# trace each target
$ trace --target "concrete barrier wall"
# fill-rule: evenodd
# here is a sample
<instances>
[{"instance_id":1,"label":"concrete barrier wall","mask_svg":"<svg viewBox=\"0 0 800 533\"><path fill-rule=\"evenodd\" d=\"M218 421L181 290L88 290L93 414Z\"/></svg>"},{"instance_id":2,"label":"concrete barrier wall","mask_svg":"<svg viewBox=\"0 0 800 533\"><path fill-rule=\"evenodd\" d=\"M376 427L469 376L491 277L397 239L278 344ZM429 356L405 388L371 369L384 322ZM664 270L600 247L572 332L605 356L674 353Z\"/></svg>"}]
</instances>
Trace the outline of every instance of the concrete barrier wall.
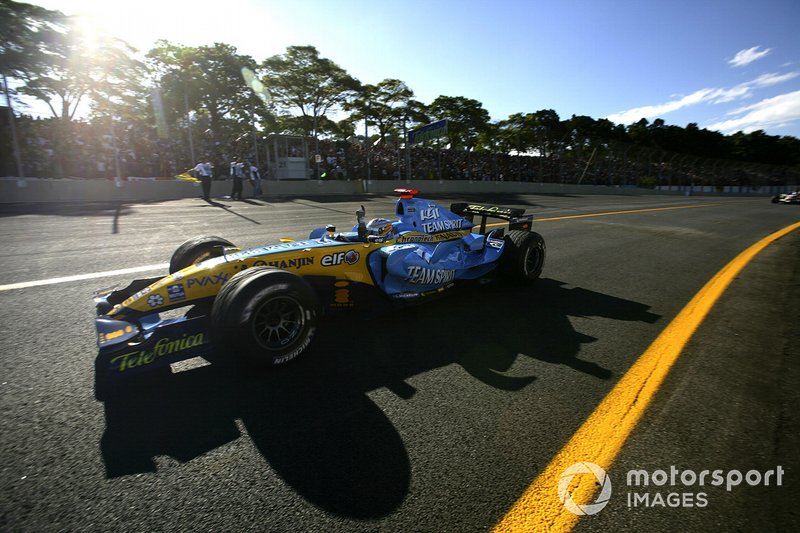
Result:
<instances>
[{"instance_id":1,"label":"concrete barrier wall","mask_svg":"<svg viewBox=\"0 0 800 533\"><path fill-rule=\"evenodd\" d=\"M446 181L430 180L394 181L373 181L367 184L368 191L374 193L390 193L396 188L407 188L416 189L426 193L492 194L569 194L573 195L588 194L634 195L639 194L652 193L652 190L629 187L613 187L586 185L572 185L545 183L512 182L486 181Z\"/></svg>"},{"instance_id":2,"label":"concrete barrier wall","mask_svg":"<svg viewBox=\"0 0 800 533\"><path fill-rule=\"evenodd\" d=\"M649 194L686 195L686 190L664 190L640 189L632 187L612 187L588 185L573 185L509 182L416 180L408 181L394 181L374 180L370 182L354 181L294 181L263 181L265 197L276 196L316 196L349 195L366 193L379 194L389 194L396 188L412 188L428 194L515 194L568 194L573 195L596 194L629 195ZM176 180L142 180L126 181L63 179L0 179L0 203L61 202L146 202L198 197L202 194L200 184ZM217 197L230 194L232 186L231 181L214 181L212 187L212 196ZM714 195L768 195L776 193L767 191L746 193L730 190L720 193L695 189L693 194ZM251 192L250 185L244 184L245 196Z\"/></svg>"}]
</instances>

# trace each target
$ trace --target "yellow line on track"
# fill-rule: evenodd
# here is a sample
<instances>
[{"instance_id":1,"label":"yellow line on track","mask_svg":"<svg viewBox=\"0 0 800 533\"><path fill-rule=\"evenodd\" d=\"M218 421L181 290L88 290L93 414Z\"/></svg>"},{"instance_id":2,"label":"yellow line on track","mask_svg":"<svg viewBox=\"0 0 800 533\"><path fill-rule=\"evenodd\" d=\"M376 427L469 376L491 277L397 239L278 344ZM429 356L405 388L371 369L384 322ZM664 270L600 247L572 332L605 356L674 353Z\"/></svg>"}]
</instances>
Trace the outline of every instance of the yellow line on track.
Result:
<instances>
[{"instance_id":1,"label":"yellow line on track","mask_svg":"<svg viewBox=\"0 0 800 533\"><path fill-rule=\"evenodd\" d=\"M719 203L709 203L707 204L697 204L678 206L651 208L638 209L617 211L564 216L544 218L536 218L533 222L552 221L585 218L594 217L625 214L639 213L670 210L698 208L723 205ZM486 227L502 226L508 224L508 222L500 222L496 223L487 223Z\"/></svg>"},{"instance_id":2,"label":"yellow line on track","mask_svg":"<svg viewBox=\"0 0 800 533\"><path fill-rule=\"evenodd\" d=\"M522 531L527 532L570 531L580 518L566 509L558 497L558 484L562 473L573 464L586 461L594 463L606 470L610 468L683 349L694 333L732 281L751 260L768 245L800 227L799 221L762 239L741 253L714 276L678 314L620 380L496 526L493 532ZM570 496L579 505L591 502L597 489L595 476L581 475L574 478L570 487Z\"/></svg>"},{"instance_id":3,"label":"yellow line on track","mask_svg":"<svg viewBox=\"0 0 800 533\"><path fill-rule=\"evenodd\" d=\"M679 206L653 208L649 208L628 210L608 212L563 216L556 217L535 219L535 221L550 221L583 218L602 216L625 214L672 210L697 208L722 205L718 203L710 203L708 204L698 204Z\"/></svg>"}]
</instances>

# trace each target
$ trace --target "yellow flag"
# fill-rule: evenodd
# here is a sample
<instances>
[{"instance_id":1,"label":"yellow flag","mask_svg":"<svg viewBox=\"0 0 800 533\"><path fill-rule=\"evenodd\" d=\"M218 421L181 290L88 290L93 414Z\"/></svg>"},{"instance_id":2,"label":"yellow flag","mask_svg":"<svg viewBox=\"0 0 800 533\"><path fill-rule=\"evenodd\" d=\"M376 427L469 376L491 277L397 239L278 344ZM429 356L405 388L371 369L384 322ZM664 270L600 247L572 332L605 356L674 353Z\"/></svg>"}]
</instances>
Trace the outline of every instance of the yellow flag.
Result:
<instances>
[{"instance_id":1,"label":"yellow flag","mask_svg":"<svg viewBox=\"0 0 800 533\"><path fill-rule=\"evenodd\" d=\"M180 180L194 182L199 182L200 180L199 179L192 176L187 171L175 176L175 178Z\"/></svg>"}]
</instances>

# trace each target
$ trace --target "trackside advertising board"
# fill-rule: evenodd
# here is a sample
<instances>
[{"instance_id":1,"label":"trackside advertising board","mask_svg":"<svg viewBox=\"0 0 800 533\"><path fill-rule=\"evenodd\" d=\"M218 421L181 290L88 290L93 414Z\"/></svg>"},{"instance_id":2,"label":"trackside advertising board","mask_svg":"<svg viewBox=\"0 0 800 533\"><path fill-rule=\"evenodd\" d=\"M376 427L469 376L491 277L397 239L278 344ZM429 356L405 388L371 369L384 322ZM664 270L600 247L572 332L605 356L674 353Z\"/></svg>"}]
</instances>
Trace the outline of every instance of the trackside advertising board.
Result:
<instances>
[{"instance_id":1,"label":"trackside advertising board","mask_svg":"<svg viewBox=\"0 0 800 533\"><path fill-rule=\"evenodd\" d=\"M445 119L425 125L408 133L409 138L408 139L409 144L415 144L434 139L447 135L448 131L448 121Z\"/></svg>"}]
</instances>

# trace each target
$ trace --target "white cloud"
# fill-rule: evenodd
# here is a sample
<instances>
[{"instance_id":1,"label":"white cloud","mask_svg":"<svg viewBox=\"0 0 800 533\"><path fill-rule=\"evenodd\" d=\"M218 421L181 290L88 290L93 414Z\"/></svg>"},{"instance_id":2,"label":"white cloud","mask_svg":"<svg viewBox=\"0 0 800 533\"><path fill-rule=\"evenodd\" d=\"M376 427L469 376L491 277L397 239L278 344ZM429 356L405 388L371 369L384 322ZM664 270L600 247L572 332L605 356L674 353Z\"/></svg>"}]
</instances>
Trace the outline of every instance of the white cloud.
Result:
<instances>
[{"instance_id":1,"label":"white cloud","mask_svg":"<svg viewBox=\"0 0 800 533\"><path fill-rule=\"evenodd\" d=\"M606 117L610 121L620 124L629 124L637 121L643 118L650 119L658 117L662 115L706 100L715 89L701 89L691 94L675 100L660 104L644 106L613 114Z\"/></svg>"},{"instance_id":2,"label":"white cloud","mask_svg":"<svg viewBox=\"0 0 800 533\"><path fill-rule=\"evenodd\" d=\"M742 50L737 53L733 59L727 62L734 67L739 67L747 65L767 55L772 50L769 48L759 51L759 45L751 48Z\"/></svg>"},{"instance_id":3,"label":"white cloud","mask_svg":"<svg viewBox=\"0 0 800 533\"><path fill-rule=\"evenodd\" d=\"M742 83L730 88L706 88L698 90L686 96L660 104L644 106L613 114L606 117L610 121L620 124L629 124L644 118L649 120L660 117L661 115L704 102L717 104L730 102L739 99L750 97L755 89L767 87L788 81L799 76L800 72L791 72L783 74L775 73L764 74L750 81Z\"/></svg>"},{"instance_id":4,"label":"white cloud","mask_svg":"<svg viewBox=\"0 0 800 533\"><path fill-rule=\"evenodd\" d=\"M749 97L754 89L767 87L788 81L800 75L798 72L788 72L790 73L780 74L776 73L764 74L753 80L740 84L729 89L715 89L712 94L710 99L715 103L723 103L732 101L736 99Z\"/></svg>"},{"instance_id":5,"label":"white cloud","mask_svg":"<svg viewBox=\"0 0 800 533\"><path fill-rule=\"evenodd\" d=\"M708 125L707 129L720 131L727 134L742 131L747 133L761 129L776 128L800 120L800 91L794 91L763 100L757 103L734 110L728 115L742 115L738 117Z\"/></svg>"}]
</instances>

